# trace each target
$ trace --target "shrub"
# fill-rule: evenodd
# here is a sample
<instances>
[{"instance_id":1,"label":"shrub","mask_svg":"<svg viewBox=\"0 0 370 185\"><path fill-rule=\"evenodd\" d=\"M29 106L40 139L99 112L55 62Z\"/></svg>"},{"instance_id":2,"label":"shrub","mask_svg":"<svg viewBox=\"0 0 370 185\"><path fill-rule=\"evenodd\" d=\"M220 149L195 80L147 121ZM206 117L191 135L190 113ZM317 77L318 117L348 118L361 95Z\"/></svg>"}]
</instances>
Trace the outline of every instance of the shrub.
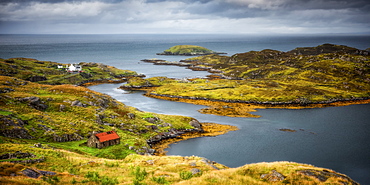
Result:
<instances>
[{"instance_id":1,"label":"shrub","mask_svg":"<svg viewBox=\"0 0 370 185\"><path fill-rule=\"evenodd\" d=\"M180 178L184 180L187 180L193 177L193 176L192 172L188 171L183 171L181 172L180 173Z\"/></svg>"},{"instance_id":2,"label":"shrub","mask_svg":"<svg viewBox=\"0 0 370 185\"><path fill-rule=\"evenodd\" d=\"M154 176L150 179L153 181L159 184L168 184L169 183L165 178L165 177L160 176L162 177L154 177Z\"/></svg>"}]
</instances>

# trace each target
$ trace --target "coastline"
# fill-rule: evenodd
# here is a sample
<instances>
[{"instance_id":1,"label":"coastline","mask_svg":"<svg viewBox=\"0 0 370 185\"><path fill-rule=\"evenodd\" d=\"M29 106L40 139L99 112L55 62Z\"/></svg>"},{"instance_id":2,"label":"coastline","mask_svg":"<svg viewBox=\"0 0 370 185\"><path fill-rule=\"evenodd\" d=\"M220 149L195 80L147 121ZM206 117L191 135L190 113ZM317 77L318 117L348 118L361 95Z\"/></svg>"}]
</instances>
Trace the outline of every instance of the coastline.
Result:
<instances>
[{"instance_id":1,"label":"coastline","mask_svg":"<svg viewBox=\"0 0 370 185\"><path fill-rule=\"evenodd\" d=\"M282 104L270 104L266 103L262 104L241 102L228 102L217 100L195 99L176 97L157 95L151 93L147 90L145 96L153 98L162 99L171 101L175 101L194 104L201 105L209 106L210 107L198 110L201 113L206 114L210 114L222 116L237 117L252 117L257 118L261 116L251 114L251 112L256 112L256 109L276 108L281 109L294 109L317 108L332 107L345 106L359 104L370 104L370 99L352 100L340 100L333 102L327 103L323 103L299 104L288 103Z\"/></svg>"},{"instance_id":2,"label":"coastline","mask_svg":"<svg viewBox=\"0 0 370 185\"><path fill-rule=\"evenodd\" d=\"M202 127L203 131L204 132L187 132L178 137L174 138L168 138L160 141L153 145L152 148L156 151L153 155L160 156L166 156L167 151L164 150L170 147L168 146L175 143L176 143L180 141L201 137L213 137L224 134L228 133L230 131L234 131L239 130L239 128L235 126L219 124L215 123L200 123Z\"/></svg>"}]
</instances>

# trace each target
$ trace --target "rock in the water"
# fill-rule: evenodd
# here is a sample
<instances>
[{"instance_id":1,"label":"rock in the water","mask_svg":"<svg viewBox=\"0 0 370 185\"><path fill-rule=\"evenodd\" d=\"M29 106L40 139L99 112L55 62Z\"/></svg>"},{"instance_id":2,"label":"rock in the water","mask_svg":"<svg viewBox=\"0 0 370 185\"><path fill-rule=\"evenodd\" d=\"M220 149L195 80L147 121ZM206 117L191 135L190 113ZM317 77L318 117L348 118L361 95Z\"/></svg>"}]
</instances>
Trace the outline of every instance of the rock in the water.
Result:
<instances>
[{"instance_id":1,"label":"rock in the water","mask_svg":"<svg viewBox=\"0 0 370 185\"><path fill-rule=\"evenodd\" d=\"M198 121L194 119L195 120L190 121L189 124L195 128L197 129L201 129L201 124L198 122L200 121Z\"/></svg>"}]
</instances>

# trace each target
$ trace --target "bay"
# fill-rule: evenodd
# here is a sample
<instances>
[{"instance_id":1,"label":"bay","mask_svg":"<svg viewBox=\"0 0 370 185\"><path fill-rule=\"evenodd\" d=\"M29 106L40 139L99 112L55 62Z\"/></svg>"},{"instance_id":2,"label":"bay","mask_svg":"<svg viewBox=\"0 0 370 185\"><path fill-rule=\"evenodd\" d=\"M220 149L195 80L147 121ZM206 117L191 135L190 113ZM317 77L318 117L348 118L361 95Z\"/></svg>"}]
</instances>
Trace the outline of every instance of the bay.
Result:
<instances>
[{"instance_id":1,"label":"bay","mask_svg":"<svg viewBox=\"0 0 370 185\"><path fill-rule=\"evenodd\" d=\"M202 122L213 122L238 126L240 130L215 137L196 138L174 144L168 149L168 155L195 155L204 157L231 167L235 167L250 163L277 161L291 161L311 164L321 167L329 168L348 175L355 180L363 184L370 183L370 124L370 105L356 105L315 109L290 110L284 109L266 109L258 110L257 114L263 116L259 118L234 118L201 114L196 111L204 106L155 99L142 96L142 92L132 93L117 89L120 84L103 84L89 88L93 90L108 94L127 105L146 111L168 114L191 116ZM148 63L140 62L141 59L154 58L176 61L186 58L177 56L158 56L154 54L179 44L191 44L203 46L215 51L226 52L230 55L253 50L272 49L287 51L299 47L315 46L326 43L345 45L362 49L369 48L370 36L326 35L284 35L274 36L240 35L0 35L0 58L24 57L64 63L87 62L98 62L124 69L134 70L149 77L158 76L164 76L176 78L193 77L205 77L208 72L192 71L178 66L158 66ZM293 129L297 132L285 132L278 130L282 128Z\"/></svg>"}]
</instances>

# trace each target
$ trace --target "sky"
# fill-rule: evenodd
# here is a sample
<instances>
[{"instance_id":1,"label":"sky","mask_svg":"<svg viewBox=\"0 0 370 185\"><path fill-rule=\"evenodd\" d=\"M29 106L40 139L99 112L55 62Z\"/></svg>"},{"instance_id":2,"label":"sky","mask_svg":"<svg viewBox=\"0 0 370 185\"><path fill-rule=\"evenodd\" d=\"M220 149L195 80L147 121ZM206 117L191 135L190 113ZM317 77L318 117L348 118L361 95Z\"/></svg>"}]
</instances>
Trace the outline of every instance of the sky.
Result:
<instances>
[{"instance_id":1,"label":"sky","mask_svg":"<svg viewBox=\"0 0 370 185\"><path fill-rule=\"evenodd\" d=\"M183 34L304 34L354 34L370 34L370 4L368 0L0 0L0 34L130 34L134 33Z\"/></svg>"}]
</instances>

